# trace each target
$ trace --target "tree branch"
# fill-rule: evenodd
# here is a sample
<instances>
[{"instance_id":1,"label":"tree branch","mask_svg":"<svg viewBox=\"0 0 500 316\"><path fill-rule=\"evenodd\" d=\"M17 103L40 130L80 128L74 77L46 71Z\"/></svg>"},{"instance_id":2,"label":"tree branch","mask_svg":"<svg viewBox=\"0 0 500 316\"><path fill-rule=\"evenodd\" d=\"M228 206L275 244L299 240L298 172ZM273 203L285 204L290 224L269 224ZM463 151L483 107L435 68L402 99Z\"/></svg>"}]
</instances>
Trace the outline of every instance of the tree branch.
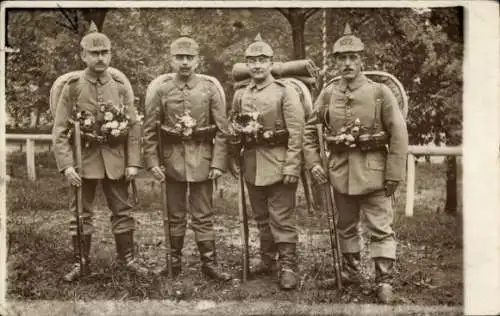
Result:
<instances>
[{"instance_id":1,"label":"tree branch","mask_svg":"<svg viewBox=\"0 0 500 316\"><path fill-rule=\"evenodd\" d=\"M276 8L288 21L290 18L290 13L288 9L284 8Z\"/></svg>"},{"instance_id":2,"label":"tree branch","mask_svg":"<svg viewBox=\"0 0 500 316\"><path fill-rule=\"evenodd\" d=\"M311 9L307 9L304 14L305 20L306 21L317 12L321 9L313 8Z\"/></svg>"}]
</instances>

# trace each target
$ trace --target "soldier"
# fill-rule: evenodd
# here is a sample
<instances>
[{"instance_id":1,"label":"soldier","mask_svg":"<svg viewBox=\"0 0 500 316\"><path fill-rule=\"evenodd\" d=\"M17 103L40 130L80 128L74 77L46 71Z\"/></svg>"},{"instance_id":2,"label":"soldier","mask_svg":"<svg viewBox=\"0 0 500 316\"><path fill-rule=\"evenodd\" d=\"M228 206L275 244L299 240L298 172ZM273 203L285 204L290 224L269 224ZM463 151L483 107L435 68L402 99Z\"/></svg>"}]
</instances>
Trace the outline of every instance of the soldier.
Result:
<instances>
[{"instance_id":1,"label":"soldier","mask_svg":"<svg viewBox=\"0 0 500 316\"><path fill-rule=\"evenodd\" d=\"M108 206L112 213L111 225L115 240L119 263L129 271L139 275L145 275L148 271L134 259L134 247L133 234L135 227L135 222L131 214L133 208L128 199L128 184L136 175L141 166L140 153L140 140L141 132L133 102L128 98L126 85L122 80L108 71L111 55L111 42L105 34L98 32L93 21L88 32L81 40L81 57L87 66L80 76L75 76L65 84L55 111L55 119L52 133L55 157L59 171L63 173L72 185L82 188L83 209L81 214L82 222L83 258L85 262L89 262L91 235L94 231L92 223L92 210L97 183L100 179ZM88 111L99 121L103 120L102 106L109 101L115 106L125 106L129 117L129 132L126 140L120 144L96 143L82 149L82 168L79 175L75 169L74 153L66 133L67 123L74 111ZM70 222L70 231L76 258L72 270L64 276L65 280L72 281L81 276L81 270L76 232L76 220ZM76 212L76 198L72 198L71 211Z\"/></svg>"},{"instance_id":2,"label":"soldier","mask_svg":"<svg viewBox=\"0 0 500 316\"><path fill-rule=\"evenodd\" d=\"M293 88L274 78L271 73L273 62L273 49L258 36L255 40L245 51L245 59L251 75L251 81L247 87L236 92L232 106L233 116L237 113L259 112L262 116L263 130L284 130L288 132L288 137L281 143L270 145L262 143L251 146L245 146L242 161L243 174L248 190L249 197L255 220L259 229L260 241L260 260L257 266L253 267L252 274L270 274L276 270L276 256L279 252L280 280L281 289L294 289L297 284L297 257L296 246L298 239L295 206L295 196L302 163L302 138L305 121L304 110L298 94Z\"/></svg>"},{"instance_id":3,"label":"soldier","mask_svg":"<svg viewBox=\"0 0 500 316\"><path fill-rule=\"evenodd\" d=\"M157 180L167 182L167 205L170 221L170 235L172 254L172 268L174 277L181 273L181 259L187 222L186 217L187 210L186 197L189 187L189 208L192 218L192 226L200 254L202 266L202 273L209 277L220 280L230 280L231 276L222 270L216 259L215 233L213 226L213 214L212 203L213 181L223 174L227 167L227 148L226 141L227 127L226 106L219 90L207 76L202 76L194 73L199 63L199 44L190 37L183 36L175 40L170 46L171 66L176 74L165 79L152 94L146 104L143 131L145 164ZM177 141L171 138L167 141L163 138L164 148L163 158L166 170L160 169L160 161L157 154L158 138L154 124L158 120L167 128L172 130L177 123L179 115L186 117L187 112L195 122L197 128L215 126L215 132L210 137L203 137L202 141L186 138Z\"/></svg>"},{"instance_id":4,"label":"soldier","mask_svg":"<svg viewBox=\"0 0 500 316\"><path fill-rule=\"evenodd\" d=\"M375 263L378 298L385 303L391 301L393 296L391 282L396 254L396 245L395 234L392 228L393 214L391 198L404 175L408 143L407 129L395 97L386 85L370 81L362 72L362 54L364 45L359 38L353 35L347 24L344 35L334 43L333 51L336 64L341 76L339 81L324 88L316 100L315 111L311 119L307 122L304 134L304 150L307 167L318 183L325 183L329 178L321 166L318 139L315 125L321 123L335 132L341 131L350 124L367 127L375 126L374 135L384 132L388 136L382 145L363 151L355 144L349 143L348 150L330 143L329 173L339 214L337 227L342 251L345 282L361 283L360 270L360 261L361 239L358 229L359 219L364 217L368 231L371 235L370 254Z\"/></svg>"}]
</instances>

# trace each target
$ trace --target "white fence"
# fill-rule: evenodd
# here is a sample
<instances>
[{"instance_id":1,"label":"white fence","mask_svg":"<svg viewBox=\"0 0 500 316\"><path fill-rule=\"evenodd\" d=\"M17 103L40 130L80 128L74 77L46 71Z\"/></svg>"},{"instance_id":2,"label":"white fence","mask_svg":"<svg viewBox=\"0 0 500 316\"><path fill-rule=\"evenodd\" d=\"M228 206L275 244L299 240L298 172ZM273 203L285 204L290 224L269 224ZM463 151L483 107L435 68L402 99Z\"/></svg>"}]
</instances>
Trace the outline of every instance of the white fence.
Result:
<instances>
[{"instance_id":1,"label":"white fence","mask_svg":"<svg viewBox=\"0 0 500 316\"><path fill-rule=\"evenodd\" d=\"M454 147L442 147L420 146L409 146L407 165L407 186L406 199L405 216L413 216L414 206L415 190L416 170L415 166L416 164L415 155L446 156L462 156L462 148L458 146ZM35 146L35 142L51 142L51 135L45 134L6 134L6 142L13 142L26 141L26 165L28 178L33 181L36 180Z\"/></svg>"}]
</instances>

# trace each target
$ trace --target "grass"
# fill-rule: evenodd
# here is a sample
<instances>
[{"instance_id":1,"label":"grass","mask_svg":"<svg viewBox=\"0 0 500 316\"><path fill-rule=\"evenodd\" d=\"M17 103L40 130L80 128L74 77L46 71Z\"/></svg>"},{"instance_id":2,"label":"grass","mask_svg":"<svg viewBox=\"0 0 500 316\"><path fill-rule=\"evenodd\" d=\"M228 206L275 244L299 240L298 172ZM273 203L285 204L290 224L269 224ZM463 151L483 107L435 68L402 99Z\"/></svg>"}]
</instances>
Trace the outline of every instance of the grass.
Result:
<instances>
[{"instance_id":1,"label":"grass","mask_svg":"<svg viewBox=\"0 0 500 316\"><path fill-rule=\"evenodd\" d=\"M309 215L305 208L302 190L298 192L298 208L300 240L299 249L300 286L297 290L288 292L280 291L274 277L254 278L244 285L239 282L221 283L203 279L199 270L199 258L192 231L188 229L184 251L184 272L174 283L162 278L139 279L129 276L115 266L115 251L113 237L110 232L109 215L101 192L97 195L95 216L96 232L91 253L93 276L71 284L63 283L60 275L70 267L71 251L67 227L71 215L67 209L69 194L67 186L56 170L52 155L47 154L37 157L39 181L33 183L27 182L22 172L24 157L8 157L8 170L15 170L7 189L8 233L8 300L24 302L50 300L90 301L120 301L171 300L178 303L189 302L191 307L201 300L216 301L215 311L226 306L225 311L235 311L239 314L252 314L252 310L262 312L262 305L248 306L240 311L229 302L260 302L272 300L281 303L268 305L269 315L292 311L306 315L301 306L315 306L321 304L338 304L357 303L358 309L376 302L369 287L350 287L339 293L334 289L322 288L321 281L333 274L326 216L319 211ZM451 216L442 212L445 195L445 165L420 163L417 167L416 197L414 217L404 217L405 185L401 185L395 207L396 211L394 226L399 242L395 289L398 295L396 303L406 306L461 306L463 302L461 216ZM145 173L138 180L140 203L134 215L138 222L136 245L140 260L152 270L164 266L164 239L159 200L159 187ZM238 278L240 265L239 228L237 205L237 182L228 174L219 181L214 202L218 257L226 269ZM251 221L251 258L257 258L258 248L256 225ZM365 259L364 272L367 277L373 277L373 268ZM90 315L84 307L81 315ZM148 315L157 315L153 308ZM287 302L297 305L287 307Z\"/></svg>"}]
</instances>

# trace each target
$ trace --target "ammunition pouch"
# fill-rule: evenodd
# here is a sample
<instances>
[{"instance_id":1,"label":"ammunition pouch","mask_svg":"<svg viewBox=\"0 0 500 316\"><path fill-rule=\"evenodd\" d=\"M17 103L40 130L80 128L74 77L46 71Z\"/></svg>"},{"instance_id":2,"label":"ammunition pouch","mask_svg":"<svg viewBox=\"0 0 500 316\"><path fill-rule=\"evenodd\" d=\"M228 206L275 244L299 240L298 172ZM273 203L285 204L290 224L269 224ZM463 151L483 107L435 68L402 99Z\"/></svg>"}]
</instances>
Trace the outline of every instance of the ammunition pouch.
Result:
<instances>
[{"instance_id":1,"label":"ammunition pouch","mask_svg":"<svg viewBox=\"0 0 500 316\"><path fill-rule=\"evenodd\" d=\"M326 134L324 137L330 151L333 152L338 153L356 151L366 152L381 151L385 151L389 140L387 135L382 132L378 132L380 133L370 134L368 133L360 135L356 137L354 142L351 142L348 146L344 141L340 141L340 142L336 139L336 135Z\"/></svg>"},{"instance_id":2,"label":"ammunition pouch","mask_svg":"<svg viewBox=\"0 0 500 316\"><path fill-rule=\"evenodd\" d=\"M180 129L175 128L164 125L161 126L162 134L162 138L164 142L176 144L188 141L203 142L212 142L216 134L217 130L217 126L215 124L202 127L195 127L190 135L184 135Z\"/></svg>"},{"instance_id":3,"label":"ammunition pouch","mask_svg":"<svg viewBox=\"0 0 500 316\"><path fill-rule=\"evenodd\" d=\"M384 134L363 134L358 137L357 142L357 143L359 147L362 152L381 151L385 151L387 147L387 145L389 141L387 134L383 133Z\"/></svg>"},{"instance_id":4,"label":"ammunition pouch","mask_svg":"<svg viewBox=\"0 0 500 316\"><path fill-rule=\"evenodd\" d=\"M269 130L261 132L255 136L251 135L238 135L240 136L233 135L229 137L228 146L229 144L229 151L232 153L238 153L242 148L247 149L251 149L257 147L270 147L285 146L288 144L289 134L288 130L284 129L278 130Z\"/></svg>"}]
</instances>

